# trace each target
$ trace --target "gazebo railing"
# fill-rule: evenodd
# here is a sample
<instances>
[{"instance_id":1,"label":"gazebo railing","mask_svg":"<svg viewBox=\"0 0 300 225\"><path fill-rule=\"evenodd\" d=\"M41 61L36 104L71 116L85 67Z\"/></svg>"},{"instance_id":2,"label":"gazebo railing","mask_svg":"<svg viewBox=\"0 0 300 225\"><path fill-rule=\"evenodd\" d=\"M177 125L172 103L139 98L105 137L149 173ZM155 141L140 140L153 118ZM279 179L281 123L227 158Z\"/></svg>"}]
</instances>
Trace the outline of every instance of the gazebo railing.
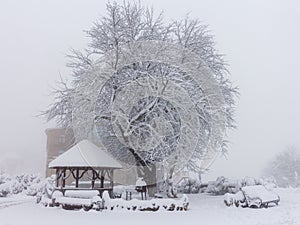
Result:
<instances>
[{"instance_id":1,"label":"gazebo railing","mask_svg":"<svg viewBox=\"0 0 300 225\"><path fill-rule=\"evenodd\" d=\"M55 190L61 191L64 195L66 190L98 190L100 195L101 197L103 192L103 191L107 190L110 194L112 197L113 183L113 169L109 168L101 168L83 167L85 168L79 167L59 167L54 169L56 169L56 186ZM91 182L89 188L84 187L80 187L80 181L84 176ZM67 180L67 179L71 177L74 179L75 183L75 187L70 186L66 186ZM94 186L98 180L100 182L98 187ZM107 186L104 184L108 184Z\"/></svg>"}]
</instances>

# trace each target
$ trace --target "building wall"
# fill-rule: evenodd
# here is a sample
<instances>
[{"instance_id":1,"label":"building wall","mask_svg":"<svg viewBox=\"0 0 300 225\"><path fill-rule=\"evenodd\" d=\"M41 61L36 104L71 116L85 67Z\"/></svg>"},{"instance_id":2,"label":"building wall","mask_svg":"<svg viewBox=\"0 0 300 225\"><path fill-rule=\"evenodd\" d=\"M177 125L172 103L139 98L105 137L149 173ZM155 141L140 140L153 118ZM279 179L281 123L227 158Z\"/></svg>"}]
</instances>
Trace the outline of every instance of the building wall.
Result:
<instances>
[{"instance_id":1,"label":"building wall","mask_svg":"<svg viewBox=\"0 0 300 225\"><path fill-rule=\"evenodd\" d=\"M123 169L115 170L114 171L114 182L115 184L126 185L135 185L135 184L137 180L137 173L136 168L126 168L126 166L123 166Z\"/></svg>"},{"instance_id":2,"label":"building wall","mask_svg":"<svg viewBox=\"0 0 300 225\"><path fill-rule=\"evenodd\" d=\"M48 168L49 163L58 156L67 150L71 148L74 144L74 136L73 131L69 129L57 128L53 128L51 129L47 129L45 132L47 136L47 143L46 152L47 156L46 165L46 177L50 176L53 174L55 174L55 170L51 169Z\"/></svg>"}]
</instances>

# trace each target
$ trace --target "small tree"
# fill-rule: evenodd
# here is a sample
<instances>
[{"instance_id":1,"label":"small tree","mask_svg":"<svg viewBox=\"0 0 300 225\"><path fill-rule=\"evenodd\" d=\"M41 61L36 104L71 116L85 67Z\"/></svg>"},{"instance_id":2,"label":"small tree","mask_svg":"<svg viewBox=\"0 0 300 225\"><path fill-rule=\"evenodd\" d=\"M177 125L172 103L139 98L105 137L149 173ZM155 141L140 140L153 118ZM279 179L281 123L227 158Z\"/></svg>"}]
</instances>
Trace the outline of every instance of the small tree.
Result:
<instances>
[{"instance_id":1,"label":"small tree","mask_svg":"<svg viewBox=\"0 0 300 225\"><path fill-rule=\"evenodd\" d=\"M299 187L300 185L300 153L298 149L294 146L289 146L291 147L288 147L282 152L275 157L267 166L263 172L265 177L273 177L279 187Z\"/></svg>"}]
</instances>

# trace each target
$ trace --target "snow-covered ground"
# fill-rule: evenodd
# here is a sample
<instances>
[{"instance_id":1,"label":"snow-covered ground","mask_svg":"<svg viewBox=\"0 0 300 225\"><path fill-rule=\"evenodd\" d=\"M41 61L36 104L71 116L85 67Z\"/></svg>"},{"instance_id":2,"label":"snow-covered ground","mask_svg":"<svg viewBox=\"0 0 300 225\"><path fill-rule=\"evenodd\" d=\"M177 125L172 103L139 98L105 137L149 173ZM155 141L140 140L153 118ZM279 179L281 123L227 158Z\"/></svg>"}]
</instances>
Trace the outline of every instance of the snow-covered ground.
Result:
<instances>
[{"instance_id":1,"label":"snow-covered ground","mask_svg":"<svg viewBox=\"0 0 300 225\"><path fill-rule=\"evenodd\" d=\"M34 198L32 197L20 194L16 195L12 195L11 197L0 197L0 214L2 213L2 209L26 203L32 202ZM2 222L2 218L0 215L0 224L2 225L1 220Z\"/></svg>"},{"instance_id":2,"label":"snow-covered ground","mask_svg":"<svg viewBox=\"0 0 300 225\"><path fill-rule=\"evenodd\" d=\"M31 198L19 196L4 198L0 198L0 225L70 225L80 225L87 224L91 225L98 224L112 225L119 224L141 225L154 224L166 224L170 225L183 224L210 224L217 225L221 224L228 225L300 225L300 189L274 189L280 195L281 199L279 206L265 209L254 209L246 208L226 207L223 202L223 196L211 196L203 194L188 195L190 202L190 209L186 212L151 212L121 211L101 211L103 212L91 211L87 212L82 210L76 211L70 211L59 208L49 208L35 203L35 198Z\"/></svg>"}]
</instances>

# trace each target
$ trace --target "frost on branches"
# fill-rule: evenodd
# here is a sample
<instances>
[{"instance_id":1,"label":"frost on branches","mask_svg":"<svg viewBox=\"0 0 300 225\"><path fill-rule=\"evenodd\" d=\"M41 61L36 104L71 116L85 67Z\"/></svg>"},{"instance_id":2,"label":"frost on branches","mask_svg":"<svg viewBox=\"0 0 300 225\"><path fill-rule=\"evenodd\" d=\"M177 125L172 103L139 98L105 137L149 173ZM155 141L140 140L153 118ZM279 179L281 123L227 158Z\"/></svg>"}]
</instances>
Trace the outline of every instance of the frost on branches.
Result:
<instances>
[{"instance_id":1,"label":"frost on branches","mask_svg":"<svg viewBox=\"0 0 300 225\"><path fill-rule=\"evenodd\" d=\"M200 173L209 167L215 157L226 150L225 132L227 128L234 127L233 112L236 89L232 87L231 82L226 78L228 74L223 57L216 51L212 37L207 30L207 26L203 25L197 20L188 18L168 24L164 24L162 12L155 17L154 11L137 3L124 2L121 6L115 2L107 4L107 15L96 21L93 26L87 33L91 39L89 46L82 52L74 50L69 57L70 61L68 65L73 71L73 82L70 88L62 81L62 87L56 91L55 101L45 113L48 119L56 119L59 125L73 129L78 142L86 137L96 143L103 144L110 153L124 165L137 167L138 175L143 177L147 184L156 184L156 167L164 168L165 180L169 187L169 196L175 197L172 186L173 174L185 167L192 171Z\"/></svg>"}]
</instances>

